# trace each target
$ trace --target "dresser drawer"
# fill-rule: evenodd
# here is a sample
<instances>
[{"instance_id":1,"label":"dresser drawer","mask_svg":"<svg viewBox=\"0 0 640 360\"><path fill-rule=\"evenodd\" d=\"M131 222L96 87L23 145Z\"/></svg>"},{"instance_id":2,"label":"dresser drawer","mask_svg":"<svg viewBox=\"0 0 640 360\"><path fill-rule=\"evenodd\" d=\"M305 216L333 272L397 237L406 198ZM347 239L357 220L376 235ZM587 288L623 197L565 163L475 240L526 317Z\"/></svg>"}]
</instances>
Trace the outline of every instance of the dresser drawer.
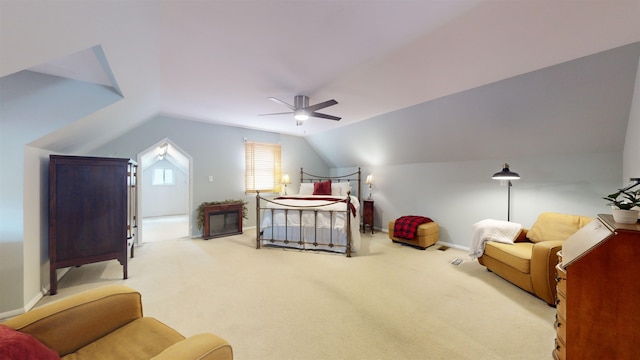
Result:
<instances>
[{"instance_id":1,"label":"dresser drawer","mask_svg":"<svg viewBox=\"0 0 640 360\"><path fill-rule=\"evenodd\" d=\"M562 253L558 252L559 262L556 266L556 282L557 280L556 288L557 292L556 297L556 321L554 322L554 326L556 333L555 348L553 352L553 359L564 360L566 359L566 306L566 294L567 274L564 268L561 266L562 262Z\"/></svg>"},{"instance_id":2,"label":"dresser drawer","mask_svg":"<svg viewBox=\"0 0 640 360\"><path fill-rule=\"evenodd\" d=\"M555 359L561 360L565 360L566 358L566 346L562 340L557 338L556 337L555 344L555 348L553 352L553 355Z\"/></svg>"},{"instance_id":3,"label":"dresser drawer","mask_svg":"<svg viewBox=\"0 0 640 360\"><path fill-rule=\"evenodd\" d=\"M555 327L558 341L564 344L566 337L566 321L563 316L557 315L556 316Z\"/></svg>"},{"instance_id":4,"label":"dresser drawer","mask_svg":"<svg viewBox=\"0 0 640 360\"><path fill-rule=\"evenodd\" d=\"M558 292L557 294L556 303L556 310L558 315L564 318L566 318L566 298L562 293Z\"/></svg>"},{"instance_id":5,"label":"dresser drawer","mask_svg":"<svg viewBox=\"0 0 640 360\"><path fill-rule=\"evenodd\" d=\"M557 282L556 286L557 292L562 294L566 296L566 282L567 276L566 271L562 268L560 264L559 264L557 265L556 266L556 280Z\"/></svg>"}]
</instances>

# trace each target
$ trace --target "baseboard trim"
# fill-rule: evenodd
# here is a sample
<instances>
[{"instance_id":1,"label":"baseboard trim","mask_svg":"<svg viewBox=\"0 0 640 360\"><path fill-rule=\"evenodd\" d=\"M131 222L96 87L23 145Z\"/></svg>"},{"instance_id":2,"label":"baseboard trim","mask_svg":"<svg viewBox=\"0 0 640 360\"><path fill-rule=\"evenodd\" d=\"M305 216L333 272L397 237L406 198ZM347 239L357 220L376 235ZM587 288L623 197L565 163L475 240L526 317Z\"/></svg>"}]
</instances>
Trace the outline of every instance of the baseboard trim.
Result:
<instances>
[{"instance_id":1,"label":"baseboard trim","mask_svg":"<svg viewBox=\"0 0 640 360\"><path fill-rule=\"evenodd\" d=\"M447 242L446 242L439 241L435 244L448 246L448 247L466 251L469 251L469 247L462 246L460 245Z\"/></svg>"},{"instance_id":2,"label":"baseboard trim","mask_svg":"<svg viewBox=\"0 0 640 360\"><path fill-rule=\"evenodd\" d=\"M436 245L443 245L447 246L451 248L459 249L460 250L469 251L469 247L463 246L456 244L450 243L448 242L438 241L437 240ZM388 230L387 228L383 229L381 229L373 228L375 229L388 234Z\"/></svg>"},{"instance_id":3,"label":"baseboard trim","mask_svg":"<svg viewBox=\"0 0 640 360\"><path fill-rule=\"evenodd\" d=\"M45 287L37 293L34 297L23 306L23 308L11 310L6 312L0 313L0 321L19 315L23 314L27 312L33 308L44 296L48 291Z\"/></svg>"}]
</instances>

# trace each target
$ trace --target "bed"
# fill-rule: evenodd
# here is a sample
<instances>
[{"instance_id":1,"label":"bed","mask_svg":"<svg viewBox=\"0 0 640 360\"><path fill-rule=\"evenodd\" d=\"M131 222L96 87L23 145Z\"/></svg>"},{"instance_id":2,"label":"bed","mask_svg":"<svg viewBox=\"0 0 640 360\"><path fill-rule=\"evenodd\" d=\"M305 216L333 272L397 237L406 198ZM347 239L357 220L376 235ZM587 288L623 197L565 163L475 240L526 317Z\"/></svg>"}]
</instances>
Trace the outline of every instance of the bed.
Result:
<instances>
[{"instance_id":1,"label":"bed","mask_svg":"<svg viewBox=\"0 0 640 360\"><path fill-rule=\"evenodd\" d=\"M343 253L349 258L356 251L360 243L360 203L361 171L359 167L356 172L340 176L327 177L310 174L300 168L300 190L298 194L281 196L273 198L262 197L258 191L256 197L257 225L256 248L267 247L282 247L302 250L323 251Z\"/></svg>"}]
</instances>

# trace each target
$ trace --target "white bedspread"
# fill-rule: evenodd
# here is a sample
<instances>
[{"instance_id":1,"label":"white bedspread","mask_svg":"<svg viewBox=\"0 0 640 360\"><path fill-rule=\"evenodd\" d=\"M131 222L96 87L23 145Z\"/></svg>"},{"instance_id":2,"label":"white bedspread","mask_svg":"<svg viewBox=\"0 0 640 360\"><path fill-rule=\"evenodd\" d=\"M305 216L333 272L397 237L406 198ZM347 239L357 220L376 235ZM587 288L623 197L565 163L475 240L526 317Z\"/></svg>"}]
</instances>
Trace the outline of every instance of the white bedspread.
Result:
<instances>
[{"instance_id":1,"label":"white bedspread","mask_svg":"<svg viewBox=\"0 0 640 360\"><path fill-rule=\"evenodd\" d=\"M513 244L516 238L522 229L522 225L517 223L490 219L485 219L472 225L472 235L471 246L469 252L471 259L474 260L481 256L482 256L487 241L494 241L504 243L509 243Z\"/></svg>"}]
</instances>

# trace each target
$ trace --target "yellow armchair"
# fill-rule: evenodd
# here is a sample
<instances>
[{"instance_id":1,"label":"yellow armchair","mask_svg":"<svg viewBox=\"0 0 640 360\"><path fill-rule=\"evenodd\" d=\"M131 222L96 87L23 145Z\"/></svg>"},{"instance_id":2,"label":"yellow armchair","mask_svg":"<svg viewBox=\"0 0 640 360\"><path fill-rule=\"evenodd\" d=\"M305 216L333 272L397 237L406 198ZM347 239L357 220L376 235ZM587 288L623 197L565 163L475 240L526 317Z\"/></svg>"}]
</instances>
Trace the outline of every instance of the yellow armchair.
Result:
<instances>
[{"instance_id":1,"label":"yellow armchair","mask_svg":"<svg viewBox=\"0 0 640 360\"><path fill-rule=\"evenodd\" d=\"M507 244L490 241L486 243L483 255L477 261L488 269L506 280L544 300L550 305L555 305L556 293L555 267L558 263L557 252L561 250L563 241L592 220L592 218L583 216L547 212L540 214L531 229L523 229L514 244Z\"/></svg>"},{"instance_id":2,"label":"yellow armchair","mask_svg":"<svg viewBox=\"0 0 640 360\"><path fill-rule=\"evenodd\" d=\"M23 333L29 334L48 347L54 350L64 359L186 359L229 360L233 358L231 346L223 339L213 334L205 333L186 338L170 327L153 318L143 317L140 293L128 287L119 285L111 285L81 293L12 318L2 324Z\"/></svg>"}]
</instances>

